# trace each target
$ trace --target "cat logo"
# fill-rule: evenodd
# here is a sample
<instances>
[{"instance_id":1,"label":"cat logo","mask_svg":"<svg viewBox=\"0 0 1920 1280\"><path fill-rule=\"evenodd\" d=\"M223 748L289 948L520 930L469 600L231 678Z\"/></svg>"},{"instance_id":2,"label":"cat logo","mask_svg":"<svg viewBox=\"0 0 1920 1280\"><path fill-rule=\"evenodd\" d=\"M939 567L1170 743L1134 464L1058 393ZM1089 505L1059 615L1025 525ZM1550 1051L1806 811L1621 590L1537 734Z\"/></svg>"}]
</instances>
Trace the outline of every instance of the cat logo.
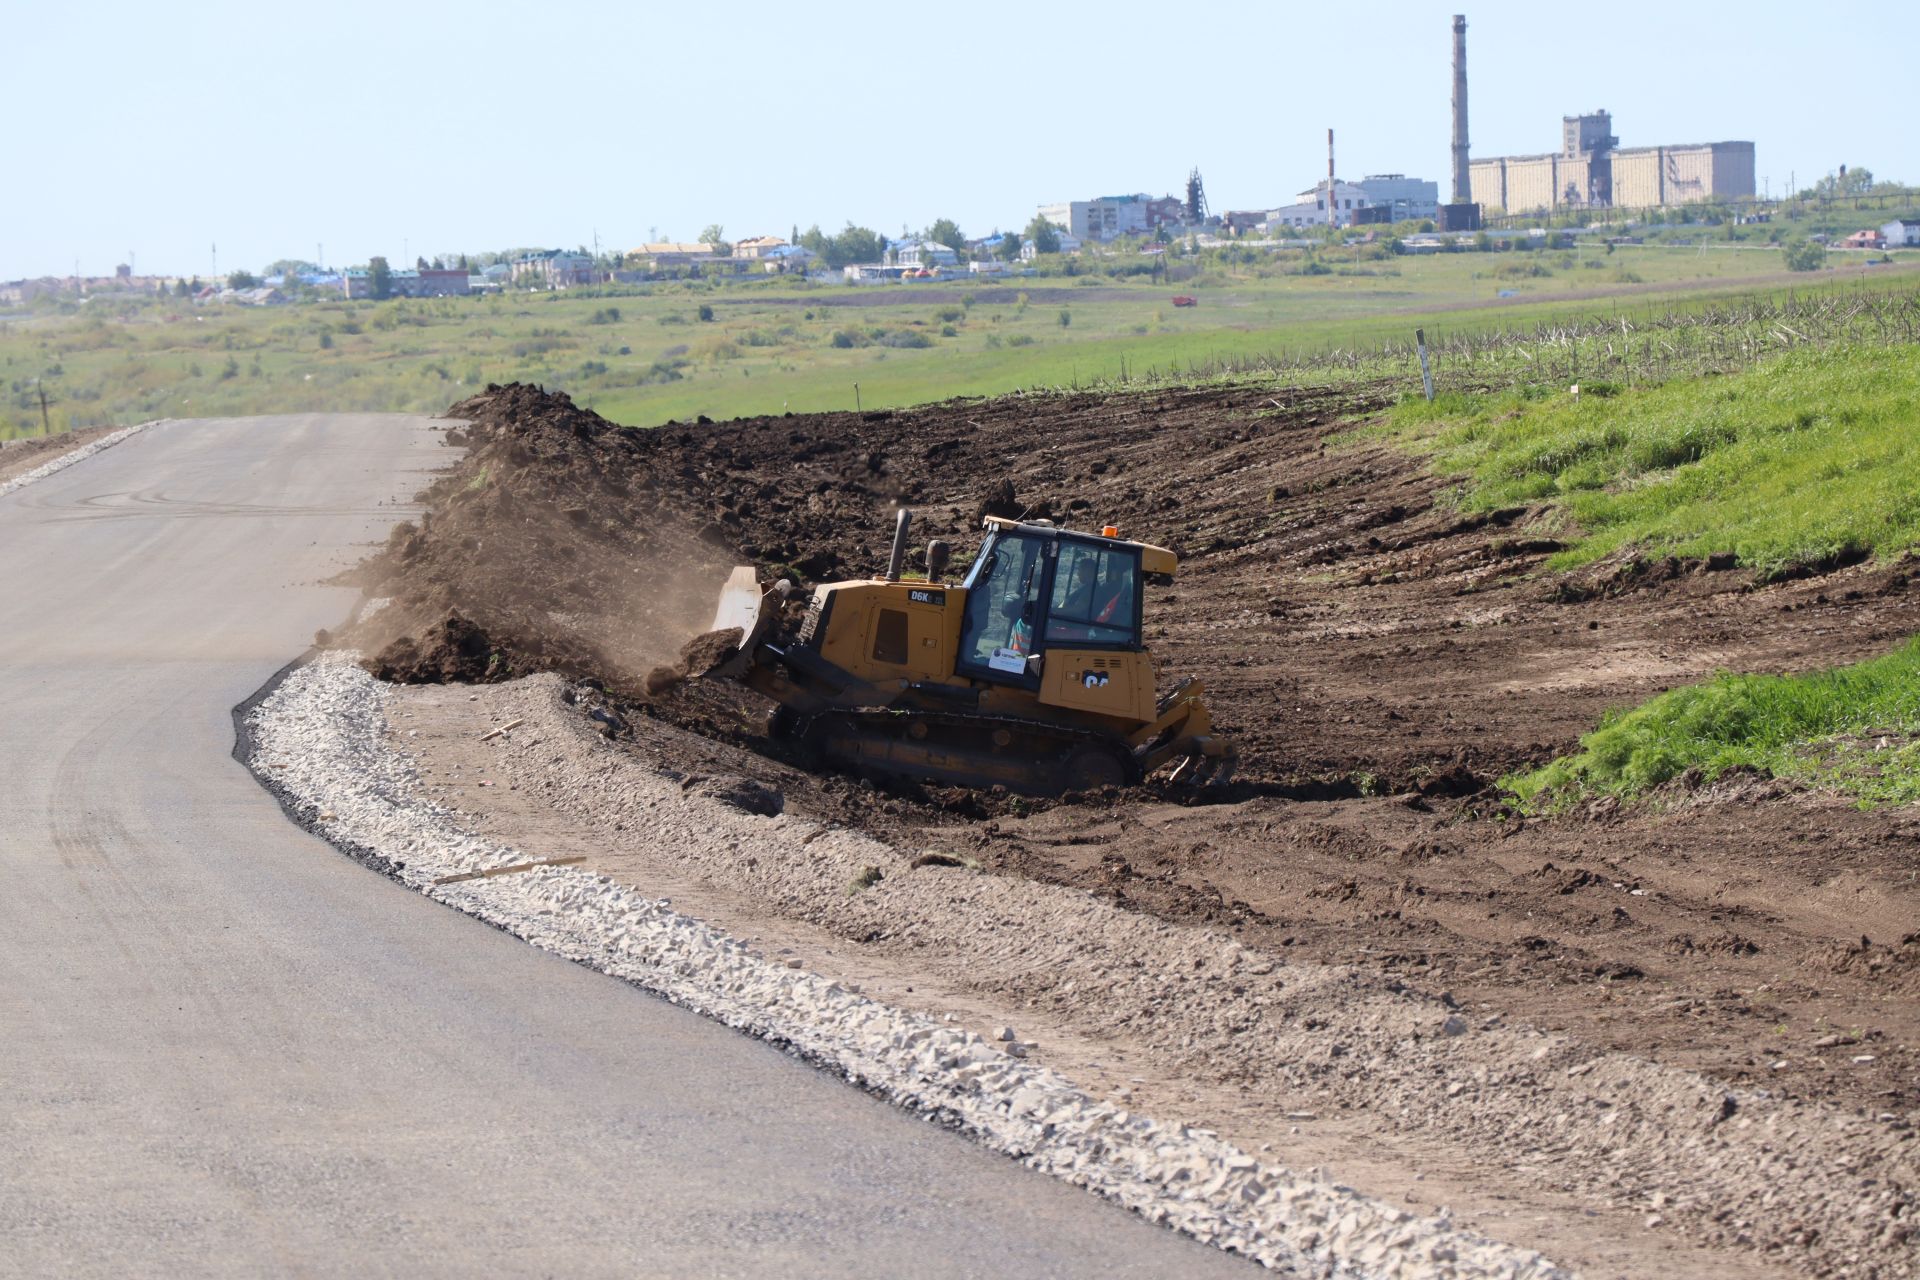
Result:
<instances>
[{"instance_id":1,"label":"cat logo","mask_svg":"<svg viewBox=\"0 0 1920 1280\"><path fill-rule=\"evenodd\" d=\"M1109 683L1109 675L1104 671L1088 670L1082 673L1081 681L1085 689L1094 689L1104 687Z\"/></svg>"}]
</instances>

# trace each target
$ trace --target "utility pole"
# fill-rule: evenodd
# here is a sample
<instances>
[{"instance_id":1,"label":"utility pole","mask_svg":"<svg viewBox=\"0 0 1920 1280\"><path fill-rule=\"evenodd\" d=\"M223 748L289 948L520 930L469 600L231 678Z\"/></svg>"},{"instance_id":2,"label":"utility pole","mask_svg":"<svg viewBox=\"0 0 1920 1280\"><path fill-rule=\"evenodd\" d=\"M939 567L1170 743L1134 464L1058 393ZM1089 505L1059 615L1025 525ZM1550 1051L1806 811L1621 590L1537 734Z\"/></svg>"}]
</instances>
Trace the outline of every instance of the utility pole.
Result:
<instances>
[{"instance_id":1,"label":"utility pole","mask_svg":"<svg viewBox=\"0 0 1920 1280\"><path fill-rule=\"evenodd\" d=\"M218 284L220 281L220 246L216 243L213 247L213 283Z\"/></svg>"},{"instance_id":2,"label":"utility pole","mask_svg":"<svg viewBox=\"0 0 1920 1280\"><path fill-rule=\"evenodd\" d=\"M43 421L43 436L50 435L50 418L48 410L49 401L44 384L40 383L37 387Z\"/></svg>"}]
</instances>

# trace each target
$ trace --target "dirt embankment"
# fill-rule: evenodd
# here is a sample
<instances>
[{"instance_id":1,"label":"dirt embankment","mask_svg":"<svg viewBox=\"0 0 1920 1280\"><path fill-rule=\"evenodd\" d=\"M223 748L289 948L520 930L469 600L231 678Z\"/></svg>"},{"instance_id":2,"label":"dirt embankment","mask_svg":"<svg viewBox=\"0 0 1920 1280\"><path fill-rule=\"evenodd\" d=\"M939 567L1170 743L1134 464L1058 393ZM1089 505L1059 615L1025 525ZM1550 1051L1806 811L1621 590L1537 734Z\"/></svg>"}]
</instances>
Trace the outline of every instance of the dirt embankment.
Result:
<instances>
[{"instance_id":1,"label":"dirt embankment","mask_svg":"<svg viewBox=\"0 0 1920 1280\"><path fill-rule=\"evenodd\" d=\"M911 843L960 850L993 870L1090 889L1145 913L1221 925L1304 958L1363 963L1595 1042L1874 1114L1920 1117L1920 829L1905 810L1869 811L1791 787L1748 778L1625 813L1605 805L1553 822L1515 820L1489 788L1500 773L1564 752L1604 711L1723 668L1790 672L1861 659L1920 629L1912 563L1861 565L1777 585L1708 565L1607 563L1567 576L1541 566L1566 534L1537 509L1464 517L1418 461L1394 447L1335 439L1344 418L1384 402L1385 391L1332 394L1246 387L959 402L911 411L758 419L630 432L527 388L511 387L455 407L475 424L474 452L429 494L430 520L400 530L368 570L369 590L399 603L373 620L383 672L398 679L489 678L545 667L606 682L623 716L653 715L702 734L751 775L763 707L736 688L695 680L649 701L639 680L710 621L713 592L736 557L815 580L873 572L884 563L896 502L917 508L917 542L945 536L967 562L983 497L1004 480L1027 511L1171 545L1183 556L1178 581L1147 596L1148 633L1163 679L1197 674L1243 757L1240 783L1204 805L1147 790L1034 805L1013 798L765 772L793 807Z\"/></svg>"}]
</instances>

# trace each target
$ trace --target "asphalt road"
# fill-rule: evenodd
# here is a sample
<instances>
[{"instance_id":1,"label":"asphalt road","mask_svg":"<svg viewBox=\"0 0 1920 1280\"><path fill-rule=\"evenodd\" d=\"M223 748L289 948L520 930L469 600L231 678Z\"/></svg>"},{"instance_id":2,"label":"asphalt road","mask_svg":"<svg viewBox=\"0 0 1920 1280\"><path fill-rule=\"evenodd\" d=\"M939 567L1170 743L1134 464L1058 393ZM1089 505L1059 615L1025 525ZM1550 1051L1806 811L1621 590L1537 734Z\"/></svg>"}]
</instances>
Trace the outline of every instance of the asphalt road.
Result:
<instances>
[{"instance_id":1,"label":"asphalt road","mask_svg":"<svg viewBox=\"0 0 1920 1280\"><path fill-rule=\"evenodd\" d=\"M319 583L383 534L444 452L421 418L335 415L167 423L0 501L0 1275L1206 1275L1247 1266L979 1149L721 1027L530 947L368 872L292 825L233 758L230 711L351 606L351 593Z\"/></svg>"}]
</instances>

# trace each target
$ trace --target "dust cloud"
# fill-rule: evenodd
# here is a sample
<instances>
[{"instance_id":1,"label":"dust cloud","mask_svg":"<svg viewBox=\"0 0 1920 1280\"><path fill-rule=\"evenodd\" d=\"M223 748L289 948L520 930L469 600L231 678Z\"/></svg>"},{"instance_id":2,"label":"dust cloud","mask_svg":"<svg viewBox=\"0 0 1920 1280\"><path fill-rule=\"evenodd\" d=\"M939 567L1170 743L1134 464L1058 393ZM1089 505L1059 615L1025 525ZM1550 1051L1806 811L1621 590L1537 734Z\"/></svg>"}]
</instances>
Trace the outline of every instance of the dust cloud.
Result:
<instances>
[{"instance_id":1,"label":"dust cloud","mask_svg":"<svg viewBox=\"0 0 1920 1280\"><path fill-rule=\"evenodd\" d=\"M504 680L540 669L593 678L642 696L656 668L685 666L680 649L710 628L721 589L739 557L694 495L698 488L648 433L619 427L573 405L568 397L513 383L454 406L448 416L467 419L469 428L449 433L449 444L471 446L465 457L420 496L425 510L418 521L402 523L353 576L368 598L390 601L342 633L339 640L371 655L367 666L383 679L401 682Z\"/></svg>"}]
</instances>

